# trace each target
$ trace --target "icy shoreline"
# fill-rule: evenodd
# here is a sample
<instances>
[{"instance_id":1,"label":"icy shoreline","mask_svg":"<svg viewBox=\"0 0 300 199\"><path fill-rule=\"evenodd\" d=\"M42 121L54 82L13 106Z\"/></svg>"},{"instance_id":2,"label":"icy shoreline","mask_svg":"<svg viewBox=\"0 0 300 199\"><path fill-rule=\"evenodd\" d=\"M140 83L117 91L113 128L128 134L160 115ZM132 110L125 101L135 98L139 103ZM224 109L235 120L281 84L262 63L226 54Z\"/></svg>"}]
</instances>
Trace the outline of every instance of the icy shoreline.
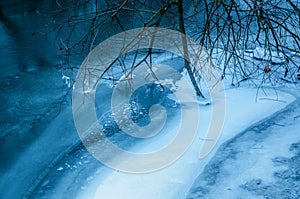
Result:
<instances>
[{"instance_id":1,"label":"icy shoreline","mask_svg":"<svg viewBox=\"0 0 300 199\"><path fill-rule=\"evenodd\" d=\"M214 156L194 182L188 194L187 198L191 199L200 198L264 198L298 198L300 184L298 179L299 177L299 147L300 135L299 131L300 125L298 116L300 108L299 99L289 105L283 110L278 112L250 127L225 143L220 147Z\"/></svg>"}]
</instances>

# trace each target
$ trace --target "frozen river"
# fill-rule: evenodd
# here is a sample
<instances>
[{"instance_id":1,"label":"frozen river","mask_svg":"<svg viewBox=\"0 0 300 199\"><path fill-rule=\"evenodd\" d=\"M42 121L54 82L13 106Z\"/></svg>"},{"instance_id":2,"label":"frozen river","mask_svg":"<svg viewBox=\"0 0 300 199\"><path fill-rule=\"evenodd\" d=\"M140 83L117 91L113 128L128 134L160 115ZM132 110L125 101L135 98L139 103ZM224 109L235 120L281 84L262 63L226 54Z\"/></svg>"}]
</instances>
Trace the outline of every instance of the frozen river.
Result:
<instances>
[{"instance_id":1,"label":"frozen river","mask_svg":"<svg viewBox=\"0 0 300 199\"><path fill-rule=\"evenodd\" d=\"M123 173L106 167L98 161L86 150L78 136L73 120L71 99L72 87L62 78L72 76L61 68L61 51L50 35L47 39L43 33L48 30L48 22L57 18L43 15L44 11L54 7L47 1L0 1L0 81L0 191L0 199L25 198L80 198L84 199L95 198L99 199L140 198L152 199L190 198L282 198L300 198L299 172L300 121L299 84L286 84L275 89L268 87L257 95L257 89L245 84L238 88L233 87L226 81L226 119L220 140L212 152L204 159L200 160L198 156L200 147L203 142L211 113L210 106L199 105L201 116L198 133L192 145L181 158L168 167L153 173L136 175ZM132 138L128 138L118 131L111 117L110 104L111 87L104 84L99 89L97 96L99 100L96 109L100 120L113 142L138 152L142 152L152 147L159 146L168 141L165 135L156 137L150 142L139 142ZM168 99L164 102L170 114L166 126L166 135L178 127L177 107L174 99ZM164 59L162 54L162 61L174 66L178 71L182 71L182 60L168 57ZM74 59L72 64L80 64L83 59ZM66 16L58 16L59 20ZM148 116L141 118L147 120Z\"/></svg>"}]
</instances>

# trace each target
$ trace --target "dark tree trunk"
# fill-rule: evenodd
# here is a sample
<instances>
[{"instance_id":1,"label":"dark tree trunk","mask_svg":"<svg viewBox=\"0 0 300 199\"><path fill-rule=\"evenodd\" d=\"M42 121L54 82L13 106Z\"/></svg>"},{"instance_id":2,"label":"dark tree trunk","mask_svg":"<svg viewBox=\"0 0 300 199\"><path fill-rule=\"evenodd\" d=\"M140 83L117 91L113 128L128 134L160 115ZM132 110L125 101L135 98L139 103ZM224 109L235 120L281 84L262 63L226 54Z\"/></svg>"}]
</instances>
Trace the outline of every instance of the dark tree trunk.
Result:
<instances>
[{"instance_id":1,"label":"dark tree trunk","mask_svg":"<svg viewBox=\"0 0 300 199\"><path fill-rule=\"evenodd\" d=\"M196 81L192 70L189 61L185 59L184 63L184 66L187 70L192 83L194 88L196 92L196 95L201 97L204 98L204 96L201 91ZM179 25L179 29L181 33L186 34L185 29L184 21L183 8L183 4L182 0L177 0L178 11ZM189 57L188 52L188 48L186 38L185 36L182 36L182 40L184 55L185 58L187 58Z\"/></svg>"}]
</instances>

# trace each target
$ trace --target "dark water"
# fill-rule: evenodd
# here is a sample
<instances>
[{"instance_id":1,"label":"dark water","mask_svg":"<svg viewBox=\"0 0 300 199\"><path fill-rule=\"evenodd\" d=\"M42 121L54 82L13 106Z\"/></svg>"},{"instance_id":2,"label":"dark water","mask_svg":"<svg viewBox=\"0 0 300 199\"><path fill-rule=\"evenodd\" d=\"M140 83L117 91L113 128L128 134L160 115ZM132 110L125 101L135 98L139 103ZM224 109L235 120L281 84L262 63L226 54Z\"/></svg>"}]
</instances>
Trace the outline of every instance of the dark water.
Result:
<instances>
[{"instance_id":1,"label":"dark water","mask_svg":"<svg viewBox=\"0 0 300 199\"><path fill-rule=\"evenodd\" d=\"M27 72L41 69L44 67L49 67L62 65L62 61L64 57L61 40L65 40L66 36L71 29L68 27L59 30L54 28L67 21L74 16L91 12L94 5L92 1L49 1L43 0L37 1L29 0L25 1L19 0L14 0L10 1L0 1L0 75L1 79L23 72ZM82 32L78 31L73 35L73 39L77 39ZM86 24L83 24L77 28L82 31L86 30ZM84 59L82 58L76 60L76 64L79 64ZM83 5L82 2L88 2Z\"/></svg>"},{"instance_id":2,"label":"dark water","mask_svg":"<svg viewBox=\"0 0 300 199\"><path fill-rule=\"evenodd\" d=\"M24 1L20 0L4 1L0 0L0 114L0 198L21 198L28 189L36 180L49 164L68 147L78 140L75 128L72 122L72 115L70 110L62 111L67 108L69 102L64 96L68 89L62 79L62 72L59 68L61 61L62 54L55 38L55 32L48 33L55 23L61 23L70 14L68 10L59 12L56 11L61 10L55 1ZM57 117L62 118L55 121L64 121L59 124L52 124ZM61 5L67 7L68 0ZM58 127L53 129L51 126ZM64 115L60 114L64 111Z\"/></svg>"},{"instance_id":3,"label":"dark water","mask_svg":"<svg viewBox=\"0 0 300 199\"><path fill-rule=\"evenodd\" d=\"M41 67L45 67L53 65L54 59L57 54L57 50L52 42L46 39L45 34L50 25L49 22L49 17L43 19L42 12L49 8L51 5L45 1L22 1L14 0L12 1L1 1L0 6L0 45L1 49L0 54L0 77L2 79L8 76L14 75L20 72L26 72L36 70ZM42 7L47 9L39 9Z\"/></svg>"}]
</instances>

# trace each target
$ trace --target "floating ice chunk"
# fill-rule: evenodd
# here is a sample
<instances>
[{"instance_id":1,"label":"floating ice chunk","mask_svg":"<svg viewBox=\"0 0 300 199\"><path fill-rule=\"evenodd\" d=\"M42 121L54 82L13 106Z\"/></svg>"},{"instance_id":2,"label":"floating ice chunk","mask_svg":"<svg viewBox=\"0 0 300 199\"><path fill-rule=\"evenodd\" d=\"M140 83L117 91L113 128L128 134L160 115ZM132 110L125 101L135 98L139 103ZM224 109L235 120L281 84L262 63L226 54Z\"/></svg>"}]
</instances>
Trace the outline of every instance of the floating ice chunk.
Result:
<instances>
[{"instance_id":1,"label":"floating ice chunk","mask_svg":"<svg viewBox=\"0 0 300 199\"><path fill-rule=\"evenodd\" d=\"M59 171L63 170L63 167L60 167L56 170Z\"/></svg>"},{"instance_id":2,"label":"floating ice chunk","mask_svg":"<svg viewBox=\"0 0 300 199\"><path fill-rule=\"evenodd\" d=\"M169 94L168 93L167 98L176 102L178 102L175 96L171 94Z\"/></svg>"},{"instance_id":3,"label":"floating ice chunk","mask_svg":"<svg viewBox=\"0 0 300 199\"><path fill-rule=\"evenodd\" d=\"M89 182L93 180L95 178L92 176L90 176L85 180Z\"/></svg>"},{"instance_id":4,"label":"floating ice chunk","mask_svg":"<svg viewBox=\"0 0 300 199\"><path fill-rule=\"evenodd\" d=\"M71 78L67 76L63 75L62 78L64 81L65 79L65 83L68 87L69 89L71 86Z\"/></svg>"}]
</instances>

